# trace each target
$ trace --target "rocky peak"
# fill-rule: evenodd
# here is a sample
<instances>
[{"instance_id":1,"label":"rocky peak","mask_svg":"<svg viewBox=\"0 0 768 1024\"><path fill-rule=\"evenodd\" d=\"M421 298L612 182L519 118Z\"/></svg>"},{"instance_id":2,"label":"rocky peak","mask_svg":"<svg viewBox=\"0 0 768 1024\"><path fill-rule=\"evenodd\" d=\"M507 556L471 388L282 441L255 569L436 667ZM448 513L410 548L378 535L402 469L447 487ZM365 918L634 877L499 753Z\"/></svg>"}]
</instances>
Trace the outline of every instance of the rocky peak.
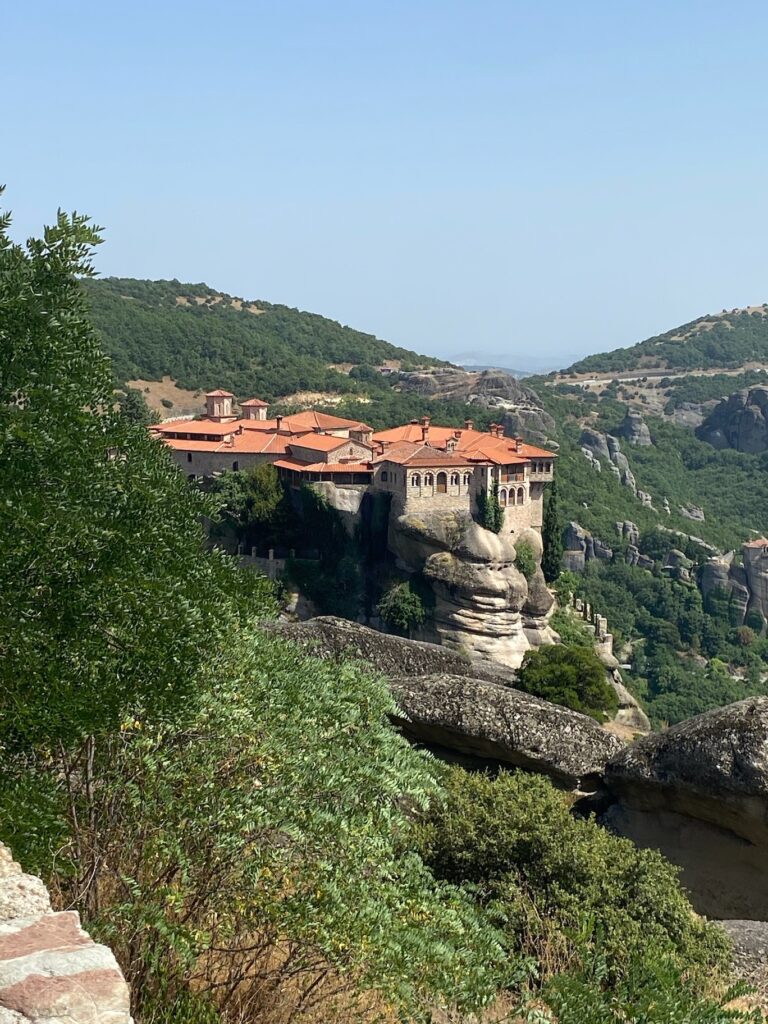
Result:
<instances>
[{"instance_id":1,"label":"rocky peak","mask_svg":"<svg viewBox=\"0 0 768 1024\"><path fill-rule=\"evenodd\" d=\"M754 387L741 390L721 400L706 418L696 432L698 437L719 449L730 447L742 452L751 453L759 453L768 449L768 386L759 385Z\"/></svg>"}]
</instances>

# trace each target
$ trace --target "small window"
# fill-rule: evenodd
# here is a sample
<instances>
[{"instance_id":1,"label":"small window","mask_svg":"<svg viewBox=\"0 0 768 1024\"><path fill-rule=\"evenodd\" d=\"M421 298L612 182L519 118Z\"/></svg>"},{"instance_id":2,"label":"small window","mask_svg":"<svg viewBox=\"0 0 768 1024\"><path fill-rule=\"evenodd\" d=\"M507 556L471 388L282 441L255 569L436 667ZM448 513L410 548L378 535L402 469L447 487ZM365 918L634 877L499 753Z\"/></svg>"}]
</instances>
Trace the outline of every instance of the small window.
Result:
<instances>
[{"instance_id":1,"label":"small window","mask_svg":"<svg viewBox=\"0 0 768 1024\"><path fill-rule=\"evenodd\" d=\"M420 474L413 474L411 481L413 487L421 487L421 478Z\"/></svg>"},{"instance_id":2,"label":"small window","mask_svg":"<svg viewBox=\"0 0 768 1024\"><path fill-rule=\"evenodd\" d=\"M233 460L232 467L233 471L237 471L239 467L239 463L236 459L234 462Z\"/></svg>"},{"instance_id":3,"label":"small window","mask_svg":"<svg viewBox=\"0 0 768 1024\"><path fill-rule=\"evenodd\" d=\"M380 475L380 480L383 482L388 482L388 472L385 470L383 470Z\"/></svg>"},{"instance_id":4,"label":"small window","mask_svg":"<svg viewBox=\"0 0 768 1024\"><path fill-rule=\"evenodd\" d=\"M468 486L470 485L471 480L471 476L469 473L465 473L464 476L464 484Z\"/></svg>"},{"instance_id":5,"label":"small window","mask_svg":"<svg viewBox=\"0 0 768 1024\"><path fill-rule=\"evenodd\" d=\"M452 474L451 479L451 485L454 486L459 486L460 482L460 479L459 474Z\"/></svg>"},{"instance_id":6,"label":"small window","mask_svg":"<svg viewBox=\"0 0 768 1024\"><path fill-rule=\"evenodd\" d=\"M525 498L525 493L523 487L519 487L517 493L517 504L521 505L524 504Z\"/></svg>"},{"instance_id":7,"label":"small window","mask_svg":"<svg viewBox=\"0 0 768 1024\"><path fill-rule=\"evenodd\" d=\"M498 499L500 506L507 506L507 493L506 489L502 489L499 492Z\"/></svg>"},{"instance_id":8,"label":"small window","mask_svg":"<svg viewBox=\"0 0 768 1024\"><path fill-rule=\"evenodd\" d=\"M193 453L189 452L187 454L187 459L188 463L191 463L192 461L192 454Z\"/></svg>"},{"instance_id":9,"label":"small window","mask_svg":"<svg viewBox=\"0 0 768 1024\"><path fill-rule=\"evenodd\" d=\"M427 473L424 478L424 482L426 486L432 486L434 483L434 479L432 473Z\"/></svg>"}]
</instances>

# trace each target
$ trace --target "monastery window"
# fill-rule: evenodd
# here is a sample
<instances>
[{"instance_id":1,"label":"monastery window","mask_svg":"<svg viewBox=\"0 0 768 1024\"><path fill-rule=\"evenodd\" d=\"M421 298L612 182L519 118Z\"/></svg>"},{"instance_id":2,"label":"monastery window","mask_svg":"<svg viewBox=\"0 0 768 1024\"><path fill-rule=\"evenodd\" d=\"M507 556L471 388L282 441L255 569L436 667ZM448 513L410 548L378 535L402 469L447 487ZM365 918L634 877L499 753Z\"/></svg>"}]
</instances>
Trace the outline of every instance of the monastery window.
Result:
<instances>
[{"instance_id":1,"label":"monastery window","mask_svg":"<svg viewBox=\"0 0 768 1024\"><path fill-rule=\"evenodd\" d=\"M420 474L413 474L411 481L413 487L421 487L421 478Z\"/></svg>"},{"instance_id":2,"label":"monastery window","mask_svg":"<svg viewBox=\"0 0 768 1024\"><path fill-rule=\"evenodd\" d=\"M444 471L437 474L437 493L447 493L447 475Z\"/></svg>"},{"instance_id":3,"label":"monastery window","mask_svg":"<svg viewBox=\"0 0 768 1024\"><path fill-rule=\"evenodd\" d=\"M525 493L523 487L519 487L517 491L517 504L521 505L524 504L525 498Z\"/></svg>"},{"instance_id":4,"label":"monastery window","mask_svg":"<svg viewBox=\"0 0 768 1024\"><path fill-rule=\"evenodd\" d=\"M236 459L234 462L233 460L232 467L233 471L237 471L239 467L239 463Z\"/></svg>"},{"instance_id":5,"label":"monastery window","mask_svg":"<svg viewBox=\"0 0 768 1024\"><path fill-rule=\"evenodd\" d=\"M385 470L383 470L380 475L380 479L383 483L388 481L388 472Z\"/></svg>"},{"instance_id":6,"label":"monastery window","mask_svg":"<svg viewBox=\"0 0 768 1024\"><path fill-rule=\"evenodd\" d=\"M507 506L507 492L505 488L499 491L498 499L500 506Z\"/></svg>"},{"instance_id":7,"label":"monastery window","mask_svg":"<svg viewBox=\"0 0 768 1024\"><path fill-rule=\"evenodd\" d=\"M189 452L187 454L187 461L191 463L192 461L192 454L193 453Z\"/></svg>"},{"instance_id":8,"label":"monastery window","mask_svg":"<svg viewBox=\"0 0 768 1024\"><path fill-rule=\"evenodd\" d=\"M434 478L431 473L427 473L424 478L424 482L425 486L434 486Z\"/></svg>"},{"instance_id":9,"label":"monastery window","mask_svg":"<svg viewBox=\"0 0 768 1024\"><path fill-rule=\"evenodd\" d=\"M451 486L459 486L460 482L460 477L458 473L452 474L451 479Z\"/></svg>"},{"instance_id":10,"label":"monastery window","mask_svg":"<svg viewBox=\"0 0 768 1024\"><path fill-rule=\"evenodd\" d=\"M464 485L469 486L471 482L471 477L470 473L465 473L464 476Z\"/></svg>"}]
</instances>

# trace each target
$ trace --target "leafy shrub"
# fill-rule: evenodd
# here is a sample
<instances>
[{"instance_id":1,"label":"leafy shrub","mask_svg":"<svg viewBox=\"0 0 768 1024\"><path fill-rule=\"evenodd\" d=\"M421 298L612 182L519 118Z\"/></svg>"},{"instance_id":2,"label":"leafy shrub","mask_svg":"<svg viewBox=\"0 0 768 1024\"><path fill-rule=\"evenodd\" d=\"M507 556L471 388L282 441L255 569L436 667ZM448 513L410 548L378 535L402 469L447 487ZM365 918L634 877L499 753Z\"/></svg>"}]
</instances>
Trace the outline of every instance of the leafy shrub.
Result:
<instances>
[{"instance_id":1,"label":"leafy shrub","mask_svg":"<svg viewBox=\"0 0 768 1024\"><path fill-rule=\"evenodd\" d=\"M531 579L535 573L537 568L537 564L534 552L530 544L524 541L520 541L515 546L516 553L515 566L527 580Z\"/></svg>"},{"instance_id":2,"label":"leafy shrub","mask_svg":"<svg viewBox=\"0 0 768 1024\"><path fill-rule=\"evenodd\" d=\"M512 947L537 958L547 976L568 969L588 969L597 942L603 957L602 979L592 979L592 986L624 984L637 987L632 975L651 950L679 972L687 972L695 992L728 964L728 943L722 931L695 916L678 882L676 870L658 852L638 849L628 840L616 837L591 820L572 816L569 797L540 777L502 772L495 778L453 767L444 770L445 801L432 807L420 827L420 846L423 857L438 877L455 884L471 886L476 898L508 933Z\"/></svg>"},{"instance_id":3,"label":"leafy shrub","mask_svg":"<svg viewBox=\"0 0 768 1024\"><path fill-rule=\"evenodd\" d=\"M550 617L549 624L559 635L562 644L567 647L582 647L590 649L594 648L594 636L582 620L564 609L559 609Z\"/></svg>"},{"instance_id":4,"label":"leafy shrub","mask_svg":"<svg viewBox=\"0 0 768 1024\"><path fill-rule=\"evenodd\" d=\"M614 690L607 681L605 668L593 650L584 646L549 645L530 651L526 654L518 675L517 686L526 692L591 716L600 721L618 709L618 700Z\"/></svg>"},{"instance_id":5,"label":"leafy shrub","mask_svg":"<svg viewBox=\"0 0 768 1024\"><path fill-rule=\"evenodd\" d=\"M413 592L408 582L403 582L392 587L384 596L379 604L379 612L384 622L402 635L408 635L413 628L422 624L425 618L425 610L421 599L418 594Z\"/></svg>"}]
</instances>

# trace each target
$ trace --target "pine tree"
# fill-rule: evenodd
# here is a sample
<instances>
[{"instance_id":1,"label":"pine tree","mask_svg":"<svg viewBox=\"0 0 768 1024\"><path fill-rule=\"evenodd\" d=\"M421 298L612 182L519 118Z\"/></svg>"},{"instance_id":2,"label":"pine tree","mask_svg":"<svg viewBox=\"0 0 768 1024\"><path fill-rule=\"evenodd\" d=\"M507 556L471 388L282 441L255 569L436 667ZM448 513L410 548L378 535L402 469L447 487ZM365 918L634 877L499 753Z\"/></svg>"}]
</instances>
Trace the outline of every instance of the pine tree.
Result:
<instances>
[{"instance_id":1,"label":"pine tree","mask_svg":"<svg viewBox=\"0 0 768 1024\"><path fill-rule=\"evenodd\" d=\"M542 531L543 546L542 569L546 581L551 584L560 574L563 551L562 540L562 526L559 513L556 479L549 490L545 506Z\"/></svg>"}]
</instances>

